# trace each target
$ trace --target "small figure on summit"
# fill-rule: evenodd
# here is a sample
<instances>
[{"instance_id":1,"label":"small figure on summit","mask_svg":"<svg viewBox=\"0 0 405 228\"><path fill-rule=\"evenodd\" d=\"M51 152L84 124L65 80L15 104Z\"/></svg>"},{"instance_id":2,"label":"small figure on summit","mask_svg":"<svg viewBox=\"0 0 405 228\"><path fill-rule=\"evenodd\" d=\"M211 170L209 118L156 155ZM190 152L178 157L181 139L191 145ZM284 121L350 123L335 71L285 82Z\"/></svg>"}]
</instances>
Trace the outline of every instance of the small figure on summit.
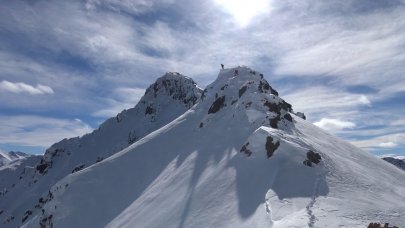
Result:
<instances>
[{"instance_id":1,"label":"small figure on summit","mask_svg":"<svg viewBox=\"0 0 405 228\"><path fill-rule=\"evenodd\" d=\"M224 64L221 64L221 68L224 69Z\"/></svg>"},{"instance_id":2,"label":"small figure on summit","mask_svg":"<svg viewBox=\"0 0 405 228\"><path fill-rule=\"evenodd\" d=\"M235 76L239 75L238 74L238 70L235 70L234 73Z\"/></svg>"}]
</instances>

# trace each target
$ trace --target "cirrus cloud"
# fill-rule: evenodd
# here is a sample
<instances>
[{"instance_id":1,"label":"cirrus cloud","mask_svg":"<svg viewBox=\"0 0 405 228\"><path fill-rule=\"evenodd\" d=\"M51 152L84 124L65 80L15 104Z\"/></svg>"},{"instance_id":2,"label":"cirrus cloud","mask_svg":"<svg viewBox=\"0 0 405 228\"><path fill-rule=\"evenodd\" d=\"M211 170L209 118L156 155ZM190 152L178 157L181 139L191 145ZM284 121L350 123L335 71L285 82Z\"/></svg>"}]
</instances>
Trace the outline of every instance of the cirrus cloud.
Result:
<instances>
[{"instance_id":1,"label":"cirrus cloud","mask_svg":"<svg viewBox=\"0 0 405 228\"><path fill-rule=\"evenodd\" d=\"M347 121L344 121L336 119L322 118L320 121L313 123L317 126L325 130L335 132L333 131L337 131L349 128L353 128L357 125L355 123Z\"/></svg>"},{"instance_id":2,"label":"cirrus cloud","mask_svg":"<svg viewBox=\"0 0 405 228\"><path fill-rule=\"evenodd\" d=\"M393 142L383 142L377 145L380 147L385 148L393 148L399 145Z\"/></svg>"},{"instance_id":3,"label":"cirrus cloud","mask_svg":"<svg viewBox=\"0 0 405 228\"><path fill-rule=\"evenodd\" d=\"M52 88L44 85L38 84L35 86L30 85L22 82L12 82L5 80L3 80L0 84L0 89L4 91L15 93L27 93L32 95L45 94L53 94L54 92Z\"/></svg>"},{"instance_id":4,"label":"cirrus cloud","mask_svg":"<svg viewBox=\"0 0 405 228\"><path fill-rule=\"evenodd\" d=\"M79 119L69 119L53 118L31 115L7 116L0 115L0 125L2 126L0 129L0 144L12 144L21 146L40 147L46 148L52 144L63 139L82 135L88 133L93 130L89 125Z\"/></svg>"}]
</instances>

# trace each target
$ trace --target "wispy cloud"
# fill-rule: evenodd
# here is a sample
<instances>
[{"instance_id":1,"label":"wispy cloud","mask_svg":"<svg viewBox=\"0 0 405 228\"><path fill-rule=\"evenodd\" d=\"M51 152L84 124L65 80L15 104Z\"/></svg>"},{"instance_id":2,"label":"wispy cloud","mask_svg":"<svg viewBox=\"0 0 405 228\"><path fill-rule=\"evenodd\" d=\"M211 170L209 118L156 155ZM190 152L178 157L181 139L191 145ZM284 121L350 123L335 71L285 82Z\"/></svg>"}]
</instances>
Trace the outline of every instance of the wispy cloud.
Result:
<instances>
[{"instance_id":1,"label":"wispy cloud","mask_svg":"<svg viewBox=\"0 0 405 228\"><path fill-rule=\"evenodd\" d=\"M383 143L379 143L378 146L378 147L387 148L393 148L398 146L399 145L393 142L381 142Z\"/></svg>"},{"instance_id":2,"label":"wispy cloud","mask_svg":"<svg viewBox=\"0 0 405 228\"><path fill-rule=\"evenodd\" d=\"M309 112L307 113L315 114L319 112L323 113L330 112L335 112L344 110L348 110L352 111L357 109L363 106L368 106L372 104L366 95L349 93L341 89L331 87L323 86L309 86L302 88L295 88L290 91L285 91L287 94L283 98L292 103L295 110L300 111Z\"/></svg>"},{"instance_id":3,"label":"wispy cloud","mask_svg":"<svg viewBox=\"0 0 405 228\"><path fill-rule=\"evenodd\" d=\"M43 94L53 94L54 92L52 88L44 85L38 84L35 86L30 85L22 82L10 82L6 80L4 80L0 82L0 89L4 91L16 93L26 93L34 95Z\"/></svg>"},{"instance_id":4,"label":"wispy cloud","mask_svg":"<svg viewBox=\"0 0 405 228\"><path fill-rule=\"evenodd\" d=\"M388 134L376 137L372 137L364 140L360 140L352 141L353 144L357 146L365 149L388 148L405 147L405 133L397 133L395 134Z\"/></svg>"},{"instance_id":5,"label":"wispy cloud","mask_svg":"<svg viewBox=\"0 0 405 228\"><path fill-rule=\"evenodd\" d=\"M63 119L51 118L29 115L31 116L0 116L0 125L2 126L0 129L0 144L13 144L23 146L41 147L45 148L56 142L65 138L76 137L88 133L93 130L89 125L78 119L68 120L70 119Z\"/></svg>"},{"instance_id":6,"label":"wispy cloud","mask_svg":"<svg viewBox=\"0 0 405 228\"><path fill-rule=\"evenodd\" d=\"M322 118L320 121L313 123L317 126L328 131L334 132L340 130L346 129L349 128L349 129L355 127L356 125L355 123L347 121L337 120L339 119L334 119Z\"/></svg>"},{"instance_id":7,"label":"wispy cloud","mask_svg":"<svg viewBox=\"0 0 405 228\"><path fill-rule=\"evenodd\" d=\"M155 1L147 0L138 0L134 1L128 0L121 1L123 0L87 0L86 3L86 9L93 10L97 8L99 6L103 6L117 12L124 12L136 15L142 14L149 11L157 4L169 4L174 2L174 0L153 0Z\"/></svg>"},{"instance_id":8,"label":"wispy cloud","mask_svg":"<svg viewBox=\"0 0 405 228\"><path fill-rule=\"evenodd\" d=\"M97 111L92 114L93 116L106 118L114 116L123 110L126 109L134 107L135 105L145 93L145 89L133 88L116 88L110 96L110 98L105 100L104 102L106 103L107 107Z\"/></svg>"}]
</instances>

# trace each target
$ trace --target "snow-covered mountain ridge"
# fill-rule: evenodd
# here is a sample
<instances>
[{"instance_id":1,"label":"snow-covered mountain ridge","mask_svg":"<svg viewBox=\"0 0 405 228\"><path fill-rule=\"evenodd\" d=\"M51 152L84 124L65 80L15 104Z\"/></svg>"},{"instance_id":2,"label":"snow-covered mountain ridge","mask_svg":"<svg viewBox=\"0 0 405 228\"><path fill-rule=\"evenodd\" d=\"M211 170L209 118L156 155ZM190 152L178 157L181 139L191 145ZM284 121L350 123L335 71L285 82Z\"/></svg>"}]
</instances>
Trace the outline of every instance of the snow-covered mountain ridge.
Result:
<instances>
[{"instance_id":1,"label":"snow-covered mountain ridge","mask_svg":"<svg viewBox=\"0 0 405 228\"><path fill-rule=\"evenodd\" d=\"M401 159L392 157L383 157L382 159L392 164L405 171L405 159Z\"/></svg>"},{"instance_id":2,"label":"snow-covered mountain ridge","mask_svg":"<svg viewBox=\"0 0 405 228\"><path fill-rule=\"evenodd\" d=\"M282 99L260 73L246 67L238 67L220 71L217 79L204 90L192 107L169 123L142 137L124 149L103 160L68 175L61 179L47 191L43 191L43 198L39 199L39 207L20 213L23 221L15 219L5 224L5 228L20 225L26 227L222 227L365 227L371 222L390 223L401 227L405 226L402 216L405 211L403 195L405 191L405 174L395 167L329 134L294 114L292 106ZM54 165L43 177L49 177L53 169L60 169ZM145 115L149 104L143 104ZM146 93L154 92L153 85ZM10 218L11 213L7 212L6 218ZM93 141L95 145L103 142Z\"/></svg>"},{"instance_id":3,"label":"snow-covered mountain ridge","mask_svg":"<svg viewBox=\"0 0 405 228\"><path fill-rule=\"evenodd\" d=\"M0 210L4 210L0 216L0 222L15 227L20 224L27 211L33 213L40 208L43 203L39 200L46 197L51 186L68 174L73 173L101 161L111 155L125 148L151 132L169 123L196 103L201 95L202 91L192 79L175 72L169 72L156 80L146 91L145 94L134 108L123 111L116 116L107 120L96 130L89 134L79 137L63 140L56 143L46 150L45 154L33 164L31 160L23 162L17 167L0 172L0 176L5 178L0 184L0 188L5 194L0 195ZM29 170L29 172L22 171Z\"/></svg>"},{"instance_id":4,"label":"snow-covered mountain ridge","mask_svg":"<svg viewBox=\"0 0 405 228\"><path fill-rule=\"evenodd\" d=\"M146 90L144 95L136 106L128 110L124 110L115 117L109 119L100 125L99 129L89 134L79 137L63 140L51 146L46 152L42 163L43 167L39 171L45 174L50 166L51 168L58 156L69 156L70 161L77 160L73 162L77 167L71 166L72 172L75 168L80 169L99 161L125 148L149 133L163 126L173 120L188 109L195 104L200 97L202 91L192 79L175 72L168 72L154 83Z\"/></svg>"},{"instance_id":5,"label":"snow-covered mountain ridge","mask_svg":"<svg viewBox=\"0 0 405 228\"><path fill-rule=\"evenodd\" d=\"M15 151L6 152L0 151L0 167L4 165L8 164L16 160L25 158L31 156L31 155L21 152L13 152Z\"/></svg>"}]
</instances>

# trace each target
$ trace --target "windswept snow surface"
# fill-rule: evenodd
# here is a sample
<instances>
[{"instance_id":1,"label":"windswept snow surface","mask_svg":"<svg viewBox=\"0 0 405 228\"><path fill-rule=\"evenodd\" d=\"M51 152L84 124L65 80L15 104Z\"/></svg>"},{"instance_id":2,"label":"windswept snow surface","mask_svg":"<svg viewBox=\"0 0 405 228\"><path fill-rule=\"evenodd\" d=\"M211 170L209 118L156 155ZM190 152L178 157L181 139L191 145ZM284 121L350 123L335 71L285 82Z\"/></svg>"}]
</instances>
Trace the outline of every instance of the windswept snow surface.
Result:
<instances>
[{"instance_id":1,"label":"windswept snow surface","mask_svg":"<svg viewBox=\"0 0 405 228\"><path fill-rule=\"evenodd\" d=\"M125 149L98 163L67 176L51 188L52 198L43 205L44 213L37 213L24 223L25 227L45 226L64 227L337 227L365 227L371 222L385 222L405 228L405 173L394 166L349 144L294 115L291 106L279 97L277 92L271 88L259 73L245 67L221 70L217 80L207 87L197 105L170 123L146 136ZM309 151L322 157L320 163L310 156Z\"/></svg>"},{"instance_id":2,"label":"windswept snow surface","mask_svg":"<svg viewBox=\"0 0 405 228\"><path fill-rule=\"evenodd\" d=\"M97 163L117 152L127 147L151 132L160 128L167 124L196 104L201 95L202 91L192 79L175 72L168 72L160 78L146 90L145 94L134 108L123 111L116 116L107 120L96 130L89 134L79 137L63 140L51 146L41 158L34 161L29 160L4 171L0 169L0 178L6 177L5 181L0 182L0 191L4 192L0 197L0 227L17 227L22 224L27 223L30 218L41 216L43 204L52 198L50 188L65 176ZM39 227L38 223L27 227ZM96 177L99 179L104 177Z\"/></svg>"}]
</instances>

